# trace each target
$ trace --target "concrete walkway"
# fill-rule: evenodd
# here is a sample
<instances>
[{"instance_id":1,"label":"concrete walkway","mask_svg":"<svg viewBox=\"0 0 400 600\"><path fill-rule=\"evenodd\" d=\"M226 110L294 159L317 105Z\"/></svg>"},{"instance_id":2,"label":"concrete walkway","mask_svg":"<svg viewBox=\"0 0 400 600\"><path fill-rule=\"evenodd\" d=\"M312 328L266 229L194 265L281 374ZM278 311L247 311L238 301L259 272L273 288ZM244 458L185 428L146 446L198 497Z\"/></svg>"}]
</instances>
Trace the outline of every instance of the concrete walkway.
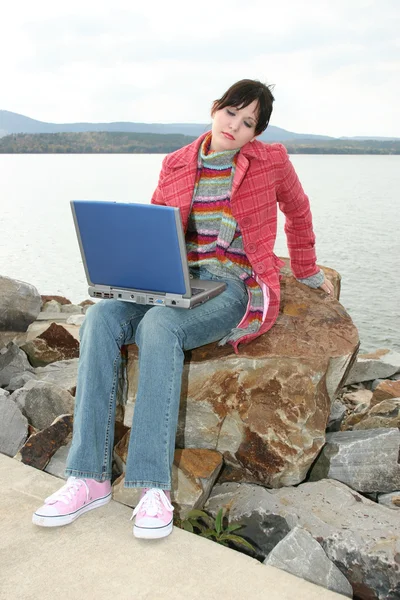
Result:
<instances>
[{"instance_id":1,"label":"concrete walkway","mask_svg":"<svg viewBox=\"0 0 400 600\"><path fill-rule=\"evenodd\" d=\"M106 599L159 600L331 600L345 598L272 567L263 565L256 560L195 535L176 528L168 538L152 541L138 540L132 535L131 509L113 501L106 506L88 513L69 526L57 528L40 528L31 523L31 515L45 497L57 490L64 483L59 479L0 454L0 474L3 490L0 499L0 600L7 600L101 600Z\"/></svg>"}]
</instances>

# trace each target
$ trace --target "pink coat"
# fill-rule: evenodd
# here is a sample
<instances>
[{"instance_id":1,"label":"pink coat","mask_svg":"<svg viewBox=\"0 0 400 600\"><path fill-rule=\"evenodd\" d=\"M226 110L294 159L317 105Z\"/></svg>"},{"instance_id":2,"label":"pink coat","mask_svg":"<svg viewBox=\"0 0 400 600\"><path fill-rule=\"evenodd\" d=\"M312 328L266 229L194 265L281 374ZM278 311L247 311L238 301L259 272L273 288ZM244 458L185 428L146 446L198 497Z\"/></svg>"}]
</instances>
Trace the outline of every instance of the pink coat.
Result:
<instances>
[{"instance_id":1,"label":"pink coat","mask_svg":"<svg viewBox=\"0 0 400 600\"><path fill-rule=\"evenodd\" d=\"M232 187L231 204L232 213L238 224L242 233L244 248L254 271L254 275L263 290L267 308L260 330L256 333L244 336L238 342L232 343L236 352L238 343L248 342L269 330L276 321L279 311L280 295L279 270L284 263L273 253L277 228L277 204L285 215L285 229L292 270L296 278L305 278L317 273L319 269L316 264L315 239L308 197L304 192L284 146L277 144L268 145L256 140L242 147L239 153ZM186 232L195 182L199 147L207 133L190 144L168 155L164 158L157 188L152 196L152 203L179 207L183 225Z\"/></svg>"}]
</instances>

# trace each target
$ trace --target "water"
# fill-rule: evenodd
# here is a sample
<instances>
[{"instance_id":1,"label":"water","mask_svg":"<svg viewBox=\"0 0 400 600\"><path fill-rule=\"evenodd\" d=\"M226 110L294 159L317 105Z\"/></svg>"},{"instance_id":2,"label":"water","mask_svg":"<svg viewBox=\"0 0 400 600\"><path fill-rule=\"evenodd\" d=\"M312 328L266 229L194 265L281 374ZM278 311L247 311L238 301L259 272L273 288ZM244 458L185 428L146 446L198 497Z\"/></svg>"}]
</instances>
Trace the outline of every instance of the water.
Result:
<instances>
[{"instance_id":1,"label":"water","mask_svg":"<svg viewBox=\"0 0 400 600\"><path fill-rule=\"evenodd\" d=\"M350 313L359 330L363 351L384 347L400 350L400 205L399 201L400 179L400 156L295 155L291 159L311 201L317 244L318 262L336 269L342 276L341 302ZM69 205L70 199L92 199L148 203L157 181L163 155L0 155L1 202L0 223L0 274L34 284L41 294L61 294L76 303L87 298L87 288ZM275 252L280 255L287 255L282 216ZM104 243L114 243L111 238Z\"/></svg>"}]
</instances>

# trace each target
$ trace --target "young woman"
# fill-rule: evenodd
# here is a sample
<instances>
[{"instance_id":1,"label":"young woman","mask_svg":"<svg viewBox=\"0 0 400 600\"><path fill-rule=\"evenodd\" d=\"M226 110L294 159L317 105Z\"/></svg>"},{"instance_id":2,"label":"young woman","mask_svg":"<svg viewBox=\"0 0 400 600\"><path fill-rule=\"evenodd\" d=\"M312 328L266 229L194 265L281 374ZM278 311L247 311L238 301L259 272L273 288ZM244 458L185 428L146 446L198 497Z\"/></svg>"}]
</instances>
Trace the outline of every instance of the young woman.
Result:
<instances>
[{"instance_id":1,"label":"young woman","mask_svg":"<svg viewBox=\"0 0 400 600\"><path fill-rule=\"evenodd\" d=\"M139 349L139 380L125 476L125 487L142 487L141 499L133 512L135 536L145 538L165 537L173 530L173 508L170 501L171 477L185 351L213 342L229 343L237 353L240 344L249 342L270 329L277 318L279 306L279 270L283 263L273 253L277 223L277 202L287 218L285 228L293 273L298 280L314 288L320 287L329 294L334 289L316 265L315 240L309 203L283 146L279 144L266 145L256 139L268 126L274 99L269 87L257 81L243 80L234 84L212 106L212 130L164 159L158 185L152 199L152 203L179 207L185 231L189 266L195 276L205 279L223 280L226 284L225 292L192 310L139 305L115 300L102 301L91 307L82 326L73 438L66 469L67 483L33 514L33 523L44 526L67 525L85 512L107 503L111 498L112 452L117 385L121 345L136 343Z\"/></svg>"}]
</instances>

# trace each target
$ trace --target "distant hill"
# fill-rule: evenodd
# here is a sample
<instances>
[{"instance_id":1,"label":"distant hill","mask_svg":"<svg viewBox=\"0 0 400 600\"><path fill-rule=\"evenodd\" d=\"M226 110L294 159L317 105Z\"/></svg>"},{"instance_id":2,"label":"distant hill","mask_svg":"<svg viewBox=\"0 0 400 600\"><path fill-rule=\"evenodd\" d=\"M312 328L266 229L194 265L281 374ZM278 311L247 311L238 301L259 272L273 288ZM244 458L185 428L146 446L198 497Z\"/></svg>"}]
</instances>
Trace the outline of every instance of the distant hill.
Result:
<instances>
[{"instance_id":1,"label":"distant hill","mask_svg":"<svg viewBox=\"0 0 400 600\"><path fill-rule=\"evenodd\" d=\"M210 124L198 124L172 123L168 124L152 123L121 122L105 123L84 123L58 124L42 122L19 114L4 110L0 110L0 137L7 135L21 133L28 133L32 134L43 133L93 132L124 132L170 134L180 134L188 136L197 137L202 133L210 129ZM295 133L275 126L271 126L259 137L263 141L282 141L302 139L324 140L335 139L328 136Z\"/></svg>"},{"instance_id":2,"label":"distant hill","mask_svg":"<svg viewBox=\"0 0 400 600\"><path fill-rule=\"evenodd\" d=\"M18 133L5 136L0 139L0 154L25 153L80 153L84 154L93 153L142 153L151 154L158 153L167 154L193 141L196 137L179 134L171 134L124 132L106 132L72 132L50 133ZM319 139L299 139L282 141L290 154L400 154L400 141L357 140Z\"/></svg>"}]
</instances>

